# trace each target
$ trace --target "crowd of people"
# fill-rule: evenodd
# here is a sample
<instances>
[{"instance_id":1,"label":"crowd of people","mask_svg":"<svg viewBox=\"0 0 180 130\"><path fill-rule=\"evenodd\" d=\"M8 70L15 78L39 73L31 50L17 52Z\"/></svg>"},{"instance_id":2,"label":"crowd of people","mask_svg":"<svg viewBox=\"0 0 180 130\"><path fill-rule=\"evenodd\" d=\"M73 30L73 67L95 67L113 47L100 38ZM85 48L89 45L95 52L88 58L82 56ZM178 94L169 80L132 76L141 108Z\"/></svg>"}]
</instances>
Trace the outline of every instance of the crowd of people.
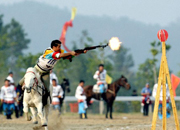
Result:
<instances>
[{"instance_id":1,"label":"crowd of people","mask_svg":"<svg viewBox=\"0 0 180 130\"><path fill-rule=\"evenodd\" d=\"M9 73L8 77L4 80L4 86L1 87L0 100L1 98L1 108L2 108L7 119L12 119L12 117L11 117L14 111L15 113L16 118L19 118L19 116L23 116L23 109L22 111L23 107L22 102L18 102L20 101L18 99L21 92L19 91L21 91L19 87L20 86L16 86L13 78L13 72L9 72Z\"/></svg>"}]
</instances>

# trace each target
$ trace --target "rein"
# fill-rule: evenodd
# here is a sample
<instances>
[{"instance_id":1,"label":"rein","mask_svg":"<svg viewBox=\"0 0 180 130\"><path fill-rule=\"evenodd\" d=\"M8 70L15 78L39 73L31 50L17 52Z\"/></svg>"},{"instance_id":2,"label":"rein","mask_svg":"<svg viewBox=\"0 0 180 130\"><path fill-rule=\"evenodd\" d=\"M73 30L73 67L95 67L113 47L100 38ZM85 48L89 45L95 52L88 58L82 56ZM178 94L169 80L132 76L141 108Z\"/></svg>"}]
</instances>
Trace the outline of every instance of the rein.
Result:
<instances>
[{"instance_id":1,"label":"rein","mask_svg":"<svg viewBox=\"0 0 180 130\"><path fill-rule=\"evenodd\" d=\"M42 95L39 91L34 88L35 85L39 88L43 90L44 92L45 90L43 88L38 85L38 83L39 85L38 80L35 73L33 71L29 71L25 73L33 73L35 76L34 81L36 82L34 82L32 87L29 88L32 89L37 92L38 92L38 93L41 97Z\"/></svg>"},{"instance_id":2,"label":"rein","mask_svg":"<svg viewBox=\"0 0 180 130\"><path fill-rule=\"evenodd\" d=\"M114 86L114 84L113 82L112 86L113 84L113 89L112 87L113 90L108 89L107 91L112 94L115 95L116 94L115 90L115 86L120 87L119 86L116 82Z\"/></svg>"}]
</instances>

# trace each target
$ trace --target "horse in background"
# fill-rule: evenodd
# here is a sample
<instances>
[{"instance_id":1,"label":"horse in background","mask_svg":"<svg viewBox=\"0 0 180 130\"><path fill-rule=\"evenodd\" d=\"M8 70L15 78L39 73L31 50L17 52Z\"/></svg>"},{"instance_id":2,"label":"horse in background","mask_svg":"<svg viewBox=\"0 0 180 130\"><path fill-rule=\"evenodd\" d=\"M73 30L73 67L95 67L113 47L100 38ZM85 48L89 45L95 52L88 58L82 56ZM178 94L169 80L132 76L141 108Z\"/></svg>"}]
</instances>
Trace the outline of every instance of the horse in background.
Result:
<instances>
[{"instance_id":1,"label":"horse in background","mask_svg":"<svg viewBox=\"0 0 180 130\"><path fill-rule=\"evenodd\" d=\"M60 107L62 107L64 99L65 99L65 94L67 93L65 92L70 93L71 89L70 91L70 83L68 79L64 78L62 83L60 84L64 92L63 94L63 98L60 98Z\"/></svg>"},{"instance_id":2,"label":"horse in background","mask_svg":"<svg viewBox=\"0 0 180 130\"><path fill-rule=\"evenodd\" d=\"M103 99L106 103L107 107L106 114L106 118L108 118L108 114L110 110L110 117L112 120L113 116L112 118L113 104L115 99L117 95L117 93L121 87L126 88L128 91L130 88L130 84L128 82L127 78L123 76L122 76L114 82L110 84L108 84L108 88L106 92L102 94L102 97ZM91 102L91 98L93 98L97 100L101 100L100 94L96 93L93 92L93 85L88 85L90 86L85 86L84 89L87 99L85 100L87 100L87 104L90 105L91 105L90 100Z\"/></svg>"}]
</instances>

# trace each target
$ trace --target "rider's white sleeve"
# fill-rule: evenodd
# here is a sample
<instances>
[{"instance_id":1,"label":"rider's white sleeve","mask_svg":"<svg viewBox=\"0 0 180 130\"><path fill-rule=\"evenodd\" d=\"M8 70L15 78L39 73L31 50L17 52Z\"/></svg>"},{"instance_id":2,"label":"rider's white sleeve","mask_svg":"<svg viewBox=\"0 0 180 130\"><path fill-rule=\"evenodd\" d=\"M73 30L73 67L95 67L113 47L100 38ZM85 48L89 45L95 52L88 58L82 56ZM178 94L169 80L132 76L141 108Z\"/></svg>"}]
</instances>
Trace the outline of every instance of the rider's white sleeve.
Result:
<instances>
[{"instance_id":1,"label":"rider's white sleeve","mask_svg":"<svg viewBox=\"0 0 180 130\"><path fill-rule=\"evenodd\" d=\"M93 77L94 79L98 79L99 75L98 76L99 72L100 71L96 71Z\"/></svg>"}]
</instances>

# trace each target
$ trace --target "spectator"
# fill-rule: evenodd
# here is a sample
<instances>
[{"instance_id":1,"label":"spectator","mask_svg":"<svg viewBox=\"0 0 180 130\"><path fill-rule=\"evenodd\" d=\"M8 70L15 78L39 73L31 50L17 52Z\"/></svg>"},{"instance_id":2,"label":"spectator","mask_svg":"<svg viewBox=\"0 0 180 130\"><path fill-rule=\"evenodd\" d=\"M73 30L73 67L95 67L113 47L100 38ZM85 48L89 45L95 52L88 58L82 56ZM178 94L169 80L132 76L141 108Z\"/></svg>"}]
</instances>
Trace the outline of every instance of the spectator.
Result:
<instances>
[{"instance_id":1,"label":"spectator","mask_svg":"<svg viewBox=\"0 0 180 130\"><path fill-rule=\"evenodd\" d=\"M53 109L58 110L59 112L60 115L60 101L59 98L63 98L63 92L64 94L62 87L59 85L57 85L56 79L52 79L53 92L52 95L52 101Z\"/></svg>"},{"instance_id":2,"label":"spectator","mask_svg":"<svg viewBox=\"0 0 180 130\"><path fill-rule=\"evenodd\" d=\"M167 115L166 115L169 119L170 115L170 104L169 106L170 98L170 94L169 89L167 83L166 85L166 101ZM163 94L163 88L161 84L160 98L159 99L158 114L159 112L161 116L158 117L161 119L162 119L162 108ZM155 99L156 97L158 85L157 83L156 83L153 88L153 92L152 95Z\"/></svg>"},{"instance_id":3,"label":"spectator","mask_svg":"<svg viewBox=\"0 0 180 130\"><path fill-rule=\"evenodd\" d=\"M57 84L58 84L58 79L56 75L53 71L54 70L50 70L50 84L52 84L52 80L55 79Z\"/></svg>"},{"instance_id":4,"label":"spectator","mask_svg":"<svg viewBox=\"0 0 180 130\"><path fill-rule=\"evenodd\" d=\"M16 99L16 93L14 88L11 84L10 86L10 81L6 79L5 78L4 85L3 87L2 85L1 92L1 103L3 103L3 107L4 115L6 115L7 119L12 119L11 116L14 110L15 110L15 106L14 103Z\"/></svg>"},{"instance_id":5,"label":"spectator","mask_svg":"<svg viewBox=\"0 0 180 130\"><path fill-rule=\"evenodd\" d=\"M11 72L13 71L9 72L8 77L5 79L9 80L11 85L15 86L14 80L13 77L13 72Z\"/></svg>"},{"instance_id":6,"label":"spectator","mask_svg":"<svg viewBox=\"0 0 180 130\"><path fill-rule=\"evenodd\" d=\"M137 93L137 92L134 88L132 95L133 96L138 96Z\"/></svg>"},{"instance_id":7,"label":"spectator","mask_svg":"<svg viewBox=\"0 0 180 130\"><path fill-rule=\"evenodd\" d=\"M148 116L149 108L149 104L151 104L150 95L151 95L151 91L149 87L149 83L146 83L146 86L142 89L141 94L143 96L142 99L143 113L144 116Z\"/></svg>"},{"instance_id":8,"label":"spectator","mask_svg":"<svg viewBox=\"0 0 180 130\"><path fill-rule=\"evenodd\" d=\"M80 80L79 84L76 90L75 96L78 100L78 105L79 109L80 119L85 118L87 118L86 110L87 108L86 96L84 92L84 87L83 89L84 85L84 80Z\"/></svg>"}]
</instances>

